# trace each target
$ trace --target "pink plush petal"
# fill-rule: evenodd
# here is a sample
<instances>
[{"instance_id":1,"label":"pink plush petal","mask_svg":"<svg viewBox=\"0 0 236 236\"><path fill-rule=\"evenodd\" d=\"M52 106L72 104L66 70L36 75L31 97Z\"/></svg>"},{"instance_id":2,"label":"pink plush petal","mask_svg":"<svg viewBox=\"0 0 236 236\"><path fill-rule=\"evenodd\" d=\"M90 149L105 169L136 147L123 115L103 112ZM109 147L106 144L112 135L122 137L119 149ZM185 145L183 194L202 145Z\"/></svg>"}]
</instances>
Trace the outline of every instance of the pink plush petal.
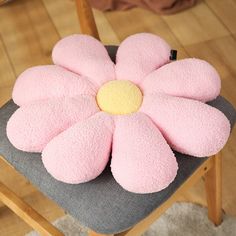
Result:
<instances>
[{"instance_id":1,"label":"pink plush petal","mask_svg":"<svg viewBox=\"0 0 236 236\"><path fill-rule=\"evenodd\" d=\"M142 79L148 74L163 65L169 62L170 51L170 47L164 40L157 36L152 34L146 33L141 33L130 36L122 42L118 49L116 59L116 71L117 79L134 81L134 83L139 84Z\"/></svg>"},{"instance_id":2,"label":"pink plush petal","mask_svg":"<svg viewBox=\"0 0 236 236\"><path fill-rule=\"evenodd\" d=\"M159 191L167 187L174 179L177 173L178 167L175 156L158 129L146 115L142 113L133 113L135 114L124 116L120 116L116 118L114 135L113 140L112 154L111 169L114 177L119 184L126 190L137 193L150 193Z\"/></svg>"},{"instance_id":3,"label":"pink plush petal","mask_svg":"<svg viewBox=\"0 0 236 236\"><path fill-rule=\"evenodd\" d=\"M160 95L150 95L145 96L142 105L141 110L151 117L151 118L159 128L169 144L174 149L179 152L199 157L209 156L215 154L221 150L225 144L230 134L230 123L223 113L217 109L198 101L182 98L158 94Z\"/></svg>"},{"instance_id":4,"label":"pink plush petal","mask_svg":"<svg viewBox=\"0 0 236 236\"><path fill-rule=\"evenodd\" d=\"M15 84L12 95L14 102L20 106L34 101L51 98L68 97L74 97L81 94L86 95L96 95L95 89L89 81L84 77L79 76L61 67L54 65L46 65L44 66L38 66L30 68L23 72L18 78Z\"/></svg>"},{"instance_id":5,"label":"pink plush petal","mask_svg":"<svg viewBox=\"0 0 236 236\"><path fill-rule=\"evenodd\" d=\"M78 123L56 137L45 147L42 154L42 158L44 165L49 173L56 179L64 182L73 184L86 182L95 178L103 171L109 159L112 139L113 125L113 121L109 116L104 113L98 113L88 119Z\"/></svg>"},{"instance_id":6,"label":"pink plush petal","mask_svg":"<svg viewBox=\"0 0 236 236\"><path fill-rule=\"evenodd\" d=\"M89 77L92 82L96 85L100 86L104 83L110 80L114 80L115 78L114 65L109 56L107 51L101 42L90 36L86 35L81 35L77 34L66 37L59 41L54 47L52 55L54 63L61 66L65 67L70 70L79 74Z\"/></svg>"},{"instance_id":7,"label":"pink plush petal","mask_svg":"<svg viewBox=\"0 0 236 236\"><path fill-rule=\"evenodd\" d=\"M172 95L181 97L190 98L202 101L209 101L215 99L219 95L220 91L221 83L220 78L216 70L210 64L205 61L199 59L195 59L186 59L177 61L166 65L156 70L146 77L142 85L141 86L143 90L144 94L150 94L162 92Z\"/></svg>"},{"instance_id":8,"label":"pink plush petal","mask_svg":"<svg viewBox=\"0 0 236 236\"><path fill-rule=\"evenodd\" d=\"M69 98L53 99L45 101L41 101L20 107L11 117L7 125L7 135L11 143L17 148L24 151L33 152L41 152L42 150L51 139L75 123L84 119L99 111L95 101L94 97L80 97L78 98Z\"/></svg>"}]
</instances>

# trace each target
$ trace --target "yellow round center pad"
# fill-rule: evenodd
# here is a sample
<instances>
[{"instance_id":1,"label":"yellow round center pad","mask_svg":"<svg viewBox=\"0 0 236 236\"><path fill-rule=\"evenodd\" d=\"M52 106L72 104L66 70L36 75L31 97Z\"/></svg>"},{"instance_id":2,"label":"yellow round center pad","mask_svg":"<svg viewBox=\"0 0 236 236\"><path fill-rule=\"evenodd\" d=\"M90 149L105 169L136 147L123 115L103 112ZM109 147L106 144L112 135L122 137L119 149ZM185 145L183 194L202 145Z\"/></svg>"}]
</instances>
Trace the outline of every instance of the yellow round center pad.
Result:
<instances>
[{"instance_id":1,"label":"yellow round center pad","mask_svg":"<svg viewBox=\"0 0 236 236\"><path fill-rule=\"evenodd\" d=\"M143 99L141 90L133 83L127 80L113 80L104 84L99 90L96 97L98 105L102 111L104 111L108 113L119 115L123 114L127 114L135 112L138 110L142 103L142 99Z\"/></svg>"}]
</instances>

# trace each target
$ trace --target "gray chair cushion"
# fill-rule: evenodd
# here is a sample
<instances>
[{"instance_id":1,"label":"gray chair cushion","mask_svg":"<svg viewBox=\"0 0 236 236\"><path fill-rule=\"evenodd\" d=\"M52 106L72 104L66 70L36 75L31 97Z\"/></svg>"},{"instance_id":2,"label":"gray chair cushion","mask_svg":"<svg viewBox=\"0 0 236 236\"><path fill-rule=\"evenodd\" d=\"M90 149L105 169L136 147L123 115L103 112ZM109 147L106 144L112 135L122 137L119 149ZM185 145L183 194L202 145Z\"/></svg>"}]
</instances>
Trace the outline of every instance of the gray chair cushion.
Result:
<instances>
[{"instance_id":1,"label":"gray chair cushion","mask_svg":"<svg viewBox=\"0 0 236 236\"><path fill-rule=\"evenodd\" d=\"M0 153L12 166L26 177L30 182L36 186L47 196L56 202L70 214L78 219L84 225L98 232L106 234L117 233L126 230L134 225L144 218L169 198L178 188L207 158L196 158L178 153L176 153L179 169L176 179L165 189L157 193L147 194L136 194L128 192L121 188L116 182L112 176L110 171L109 164L102 174L94 180L87 183L76 185L65 184L54 179L48 174L41 161L41 155L37 153L28 153L20 151L14 148L8 140L6 133L6 123L13 112L18 108L11 100L0 109ZM232 127L236 119L236 112L230 103L228 103L223 97L218 97L217 99L209 103L223 112L229 118ZM114 59L115 49L111 48Z\"/></svg>"}]
</instances>

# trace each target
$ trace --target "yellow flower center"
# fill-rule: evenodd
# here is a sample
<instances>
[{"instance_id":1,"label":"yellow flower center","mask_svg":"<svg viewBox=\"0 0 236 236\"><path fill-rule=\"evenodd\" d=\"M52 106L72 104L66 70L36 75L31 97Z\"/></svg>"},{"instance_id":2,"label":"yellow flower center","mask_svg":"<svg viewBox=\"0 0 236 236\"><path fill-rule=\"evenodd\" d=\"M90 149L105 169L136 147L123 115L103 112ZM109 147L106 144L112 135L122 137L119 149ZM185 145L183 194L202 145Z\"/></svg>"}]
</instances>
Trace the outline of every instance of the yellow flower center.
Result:
<instances>
[{"instance_id":1,"label":"yellow flower center","mask_svg":"<svg viewBox=\"0 0 236 236\"><path fill-rule=\"evenodd\" d=\"M131 82L127 80L113 80L104 84L99 90L97 94L97 103L101 110L109 113L119 115L132 113L137 111L141 105L142 101L142 93L138 87L134 84Z\"/></svg>"}]
</instances>

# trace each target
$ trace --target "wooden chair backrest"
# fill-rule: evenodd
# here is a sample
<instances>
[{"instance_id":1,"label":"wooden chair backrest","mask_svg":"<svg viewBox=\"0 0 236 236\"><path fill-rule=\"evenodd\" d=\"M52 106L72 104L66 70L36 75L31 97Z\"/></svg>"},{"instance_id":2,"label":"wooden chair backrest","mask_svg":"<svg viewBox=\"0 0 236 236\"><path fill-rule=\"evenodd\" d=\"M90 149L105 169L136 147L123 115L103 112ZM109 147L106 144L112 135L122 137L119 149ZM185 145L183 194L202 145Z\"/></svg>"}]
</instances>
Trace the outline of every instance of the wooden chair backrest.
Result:
<instances>
[{"instance_id":1,"label":"wooden chair backrest","mask_svg":"<svg viewBox=\"0 0 236 236\"><path fill-rule=\"evenodd\" d=\"M88 1L86 0L75 0L76 2L77 8L77 12L80 24L81 29L81 33L85 34L90 35L100 40L97 28L92 10L92 9Z\"/></svg>"}]
</instances>

